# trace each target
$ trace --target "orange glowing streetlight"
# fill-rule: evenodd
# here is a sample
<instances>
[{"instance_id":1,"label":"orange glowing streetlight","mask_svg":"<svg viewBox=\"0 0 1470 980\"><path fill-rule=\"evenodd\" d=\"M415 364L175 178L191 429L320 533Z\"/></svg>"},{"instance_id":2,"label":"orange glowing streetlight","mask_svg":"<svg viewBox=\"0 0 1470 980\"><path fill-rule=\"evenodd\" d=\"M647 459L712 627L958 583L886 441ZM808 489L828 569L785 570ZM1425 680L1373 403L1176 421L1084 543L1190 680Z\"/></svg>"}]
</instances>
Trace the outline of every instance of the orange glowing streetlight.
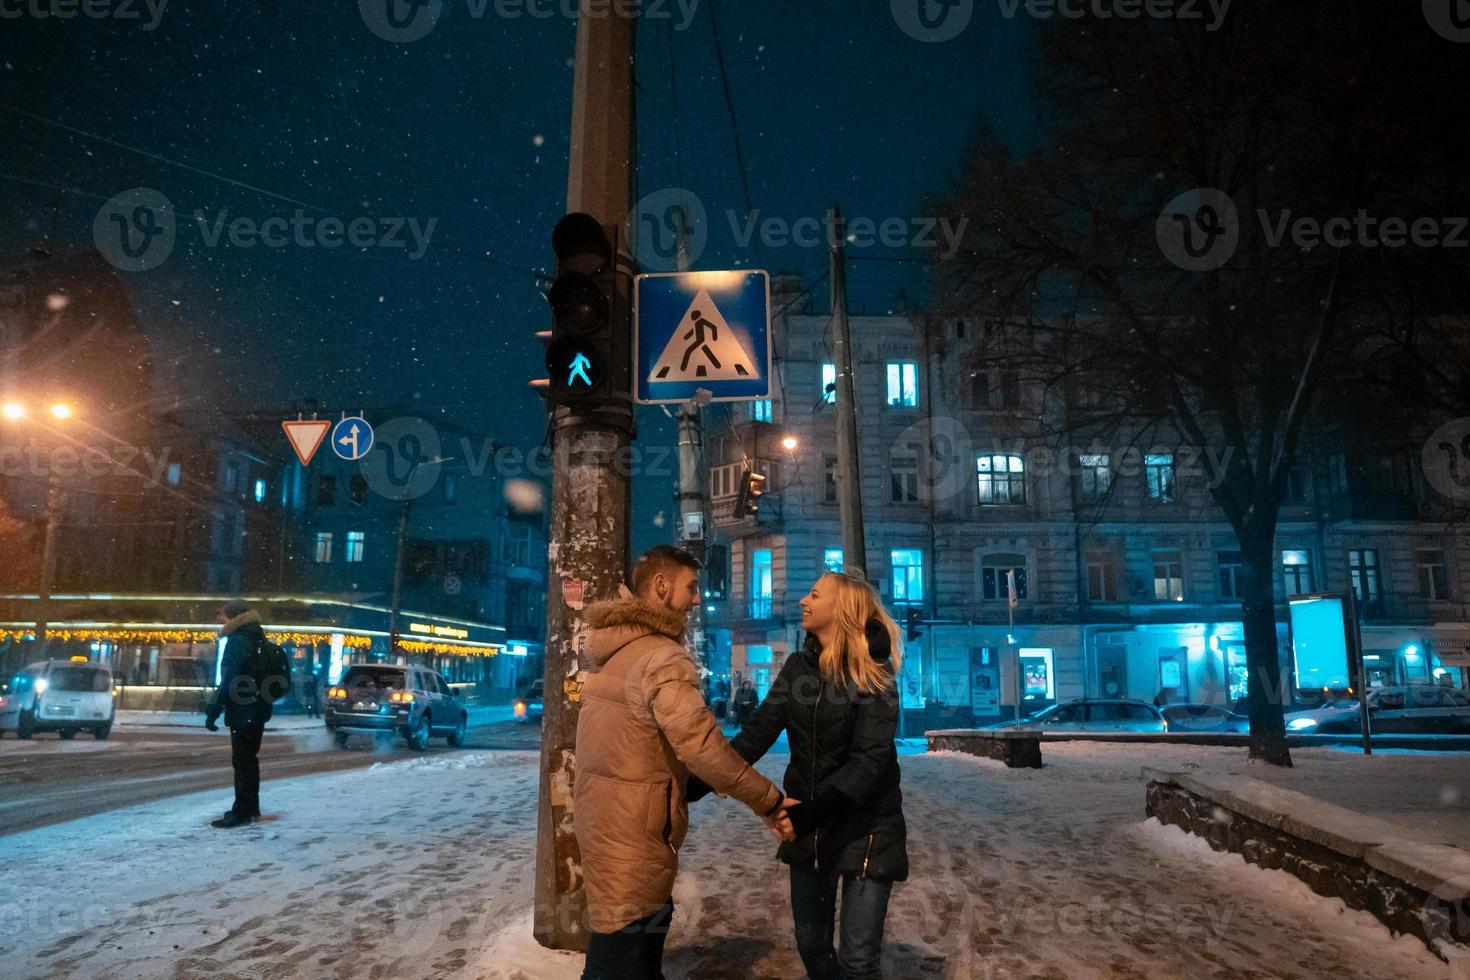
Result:
<instances>
[{"instance_id":1,"label":"orange glowing streetlight","mask_svg":"<svg viewBox=\"0 0 1470 980\"><path fill-rule=\"evenodd\" d=\"M58 420L65 420L70 418L73 414L73 410L71 406L64 402L57 402L51 406L50 411L51 415Z\"/></svg>"},{"instance_id":2,"label":"orange glowing streetlight","mask_svg":"<svg viewBox=\"0 0 1470 980\"><path fill-rule=\"evenodd\" d=\"M20 403L15 401L6 401L0 411L6 419L13 420L17 420L25 416L25 411L24 406Z\"/></svg>"},{"instance_id":3,"label":"orange glowing streetlight","mask_svg":"<svg viewBox=\"0 0 1470 980\"><path fill-rule=\"evenodd\" d=\"M799 440L793 435L786 435L781 441L782 447L788 451L793 451L799 446Z\"/></svg>"}]
</instances>

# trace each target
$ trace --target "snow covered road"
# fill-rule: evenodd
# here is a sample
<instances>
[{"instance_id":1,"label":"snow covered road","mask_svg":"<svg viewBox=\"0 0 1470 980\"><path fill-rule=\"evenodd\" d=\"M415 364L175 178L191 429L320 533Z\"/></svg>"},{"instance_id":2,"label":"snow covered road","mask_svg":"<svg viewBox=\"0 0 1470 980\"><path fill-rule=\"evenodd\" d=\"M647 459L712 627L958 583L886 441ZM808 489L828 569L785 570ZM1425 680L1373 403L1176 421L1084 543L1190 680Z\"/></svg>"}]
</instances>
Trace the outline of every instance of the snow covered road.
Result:
<instances>
[{"instance_id":1,"label":"snow covered road","mask_svg":"<svg viewBox=\"0 0 1470 980\"><path fill-rule=\"evenodd\" d=\"M528 936L533 880L536 752L462 752L380 764L369 769L279 781L268 785L265 806L278 820L225 834L206 825L230 800L225 790L181 797L0 838L0 977L436 977L559 980L580 974L580 957L541 950ZM1414 939L1394 938L1373 918L1312 894L1295 879L1214 852L1178 830L1144 823L1140 765L1243 763L1240 750L1196 749L1162 760L1154 749L1105 752L1048 745L1048 769L1019 771L958 755L903 757L914 877L894 890L886 968L890 977L1277 977L1470 978L1470 968L1444 965ZM669 978L800 977L791 935L784 875L762 826L736 803L713 799L696 804L675 900L679 907L666 964ZM786 759L772 755L761 768L776 775Z\"/></svg>"}]
</instances>

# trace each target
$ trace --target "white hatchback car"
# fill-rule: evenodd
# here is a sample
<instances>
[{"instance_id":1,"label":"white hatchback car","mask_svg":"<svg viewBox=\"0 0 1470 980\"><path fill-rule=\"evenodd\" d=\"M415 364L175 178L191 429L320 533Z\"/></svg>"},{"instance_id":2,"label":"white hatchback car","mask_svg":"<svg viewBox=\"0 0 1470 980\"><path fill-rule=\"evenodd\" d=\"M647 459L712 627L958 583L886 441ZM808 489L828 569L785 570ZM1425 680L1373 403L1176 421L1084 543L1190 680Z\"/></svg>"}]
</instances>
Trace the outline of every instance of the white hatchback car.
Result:
<instances>
[{"instance_id":1,"label":"white hatchback car","mask_svg":"<svg viewBox=\"0 0 1470 980\"><path fill-rule=\"evenodd\" d=\"M62 739L70 739L79 731L89 731L99 740L108 738L114 721L113 685L111 671L97 664L83 661L49 660L29 664L13 677L0 696L0 734L14 730L20 739L30 739L36 732L57 731Z\"/></svg>"}]
</instances>

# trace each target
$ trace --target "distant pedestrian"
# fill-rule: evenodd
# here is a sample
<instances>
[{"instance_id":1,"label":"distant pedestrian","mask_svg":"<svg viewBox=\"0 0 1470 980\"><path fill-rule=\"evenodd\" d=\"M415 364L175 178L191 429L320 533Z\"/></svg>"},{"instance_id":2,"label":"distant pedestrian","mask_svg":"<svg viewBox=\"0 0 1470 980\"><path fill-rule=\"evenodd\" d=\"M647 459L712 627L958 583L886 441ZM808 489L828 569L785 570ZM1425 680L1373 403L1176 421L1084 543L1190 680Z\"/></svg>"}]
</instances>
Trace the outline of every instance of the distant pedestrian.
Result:
<instances>
[{"instance_id":1,"label":"distant pedestrian","mask_svg":"<svg viewBox=\"0 0 1470 980\"><path fill-rule=\"evenodd\" d=\"M308 672L303 683L303 696L308 717L317 718L321 716L320 705L320 698L321 684L320 679L315 672Z\"/></svg>"},{"instance_id":2,"label":"distant pedestrian","mask_svg":"<svg viewBox=\"0 0 1470 980\"><path fill-rule=\"evenodd\" d=\"M258 757L265 725L272 716L272 702L261 690L252 671L265 638L259 615L243 600L233 599L224 603L218 614L222 637L226 638L221 664L219 687L207 710L205 727L212 731L218 731L217 722L222 713L231 734L232 765L234 769L235 799L232 808L211 824L218 828L231 828L251 823L260 816L259 792L260 772Z\"/></svg>"},{"instance_id":3,"label":"distant pedestrian","mask_svg":"<svg viewBox=\"0 0 1470 980\"><path fill-rule=\"evenodd\" d=\"M755 689L751 681L742 681L740 688L736 694L734 704L734 719L737 727L742 727L754 713L759 702Z\"/></svg>"}]
</instances>

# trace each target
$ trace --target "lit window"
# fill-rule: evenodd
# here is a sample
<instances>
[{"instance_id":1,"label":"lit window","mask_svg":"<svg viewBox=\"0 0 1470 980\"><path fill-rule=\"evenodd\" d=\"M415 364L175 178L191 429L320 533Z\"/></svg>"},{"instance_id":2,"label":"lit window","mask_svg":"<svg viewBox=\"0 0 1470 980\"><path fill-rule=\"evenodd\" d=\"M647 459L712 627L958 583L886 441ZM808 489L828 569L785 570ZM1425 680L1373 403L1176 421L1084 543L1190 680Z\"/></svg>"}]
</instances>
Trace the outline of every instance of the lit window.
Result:
<instances>
[{"instance_id":1,"label":"lit window","mask_svg":"<svg viewBox=\"0 0 1470 980\"><path fill-rule=\"evenodd\" d=\"M315 562L320 563L330 563L332 559L332 542L333 536L331 532L317 532L315 536Z\"/></svg>"},{"instance_id":2,"label":"lit window","mask_svg":"<svg viewBox=\"0 0 1470 980\"><path fill-rule=\"evenodd\" d=\"M751 417L754 421L765 422L772 422L772 401L769 399L760 399L751 402Z\"/></svg>"},{"instance_id":3,"label":"lit window","mask_svg":"<svg viewBox=\"0 0 1470 980\"><path fill-rule=\"evenodd\" d=\"M1348 562L1352 587L1359 603L1365 605L1380 599L1381 585L1377 551L1370 549L1354 549L1348 551Z\"/></svg>"},{"instance_id":4,"label":"lit window","mask_svg":"<svg viewBox=\"0 0 1470 980\"><path fill-rule=\"evenodd\" d=\"M1104 499L1109 492L1111 475L1109 454L1092 454L1079 456L1079 465L1080 487L1083 498L1095 501Z\"/></svg>"},{"instance_id":5,"label":"lit window","mask_svg":"<svg viewBox=\"0 0 1470 980\"><path fill-rule=\"evenodd\" d=\"M824 459L824 502L834 504L837 500L837 483L836 478L837 456L827 455Z\"/></svg>"},{"instance_id":6,"label":"lit window","mask_svg":"<svg viewBox=\"0 0 1470 980\"><path fill-rule=\"evenodd\" d=\"M349 563L362 562L365 543L365 532L359 531L348 531L346 537L346 546L344 560Z\"/></svg>"},{"instance_id":7,"label":"lit window","mask_svg":"<svg viewBox=\"0 0 1470 980\"><path fill-rule=\"evenodd\" d=\"M887 378L887 404L891 407L917 407L919 403L917 367L916 362L890 362L886 364Z\"/></svg>"},{"instance_id":8,"label":"lit window","mask_svg":"<svg viewBox=\"0 0 1470 980\"><path fill-rule=\"evenodd\" d=\"M835 573L843 571L844 566L843 553L843 548L824 548L823 559L823 564L826 571Z\"/></svg>"},{"instance_id":9,"label":"lit window","mask_svg":"<svg viewBox=\"0 0 1470 980\"><path fill-rule=\"evenodd\" d=\"M981 560L981 597L986 601L1008 601L1009 595L1008 577L1010 573L1014 573L1015 586L1018 601L1027 598L1027 583L1026 560L1024 555L1015 553L996 553L984 556Z\"/></svg>"},{"instance_id":10,"label":"lit window","mask_svg":"<svg viewBox=\"0 0 1470 980\"><path fill-rule=\"evenodd\" d=\"M772 553L770 549L753 549L750 553L750 570L749 595L752 619L763 619L771 617L773 610L772 606L773 594L773 572Z\"/></svg>"},{"instance_id":11,"label":"lit window","mask_svg":"<svg viewBox=\"0 0 1470 980\"><path fill-rule=\"evenodd\" d=\"M253 491L254 500L258 503L264 500L266 492L266 483L264 479L257 478L254 482Z\"/></svg>"},{"instance_id":12,"label":"lit window","mask_svg":"<svg viewBox=\"0 0 1470 980\"><path fill-rule=\"evenodd\" d=\"M923 551L916 549L893 549L891 553L892 597L895 604L918 604L923 602Z\"/></svg>"},{"instance_id":13,"label":"lit window","mask_svg":"<svg viewBox=\"0 0 1470 980\"><path fill-rule=\"evenodd\" d=\"M1288 595L1298 595L1314 592L1314 580L1311 562L1311 552L1307 550L1283 550L1281 556L1284 591Z\"/></svg>"},{"instance_id":14,"label":"lit window","mask_svg":"<svg viewBox=\"0 0 1470 980\"><path fill-rule=\"evenodd\" d=\"M1161 550L1152 552L1152 558L1154 585L1154 597L1156 601L1183 601L1184 594L1183 587L1182 556L1178 550Z\"/></svg>"},{"instance_id":15,"label":"lit window","mask_svg":"<svg viewBox=\"0 0 1470 980\"><path fill-rule=\"evenodd\" d=\"M1161 502L1172 502L1175 498L1175 479L1174 456L1170 453L1163 454L1146 454L1145 459L1145 472L1149 499Z\"/></svg>"},{"instance_id":16,"label":"lit window","mask_svg":"<svg viewBox=\"0 0 1470 980\"><path fill-rule=\"evenodd\" d=\"M1025 499L1024 460L1019 454L987 454L977 457L977 477L978 497L980 504L1006 504L1023 503Z\"/></svg>"},{"instance_id":17,"label":"lit window","mask_svg":"<svg viewBox=\"0 0 1470 980\"><path fill-rule=\"evenodd\" d=\"M181 463L174 462L169 464L168 463L166 477L169 484L175 486L179 485L181 478Z\"/></svg>"},{"instance_id":18,"label":"lit window","mask_svg":"<svg viewBox=\"0 0 1470 980\"><path fill-rule=\"evenodd\" d=\"M832 363L822 363L821 368L821 401L831 405L836 402L836 366Z\"/></svg>"}]
</instances>

